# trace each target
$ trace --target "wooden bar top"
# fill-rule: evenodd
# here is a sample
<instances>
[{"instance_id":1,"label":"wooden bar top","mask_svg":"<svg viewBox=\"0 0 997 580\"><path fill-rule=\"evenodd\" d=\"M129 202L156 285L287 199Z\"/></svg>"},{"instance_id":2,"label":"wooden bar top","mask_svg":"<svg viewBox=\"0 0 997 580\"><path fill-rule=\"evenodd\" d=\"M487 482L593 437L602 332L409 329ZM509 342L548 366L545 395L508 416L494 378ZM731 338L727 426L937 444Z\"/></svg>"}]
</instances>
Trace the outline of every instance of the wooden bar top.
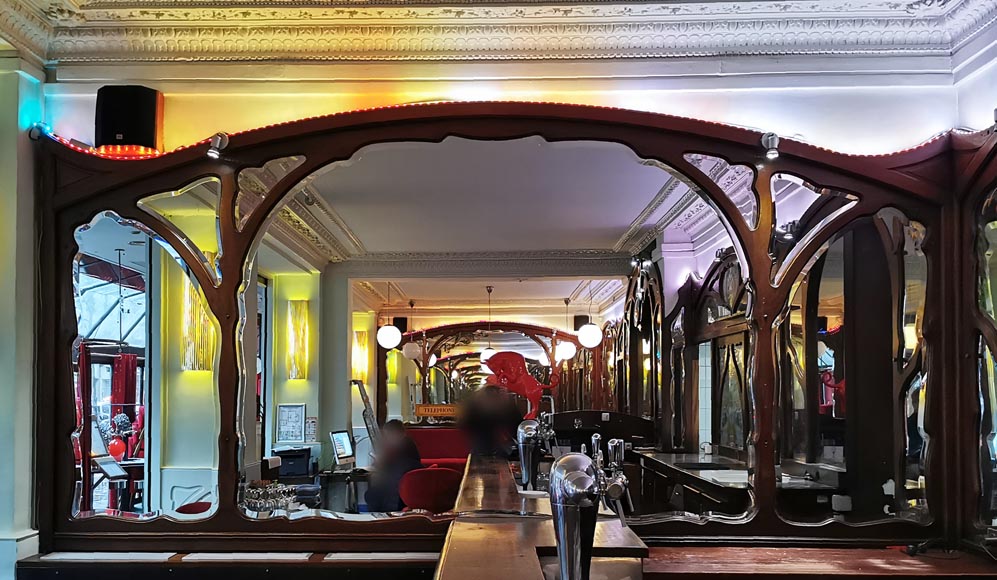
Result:
<instances>
[{"instance_id":1,"label":"wooden bar top","mask_svg":"<svg viewBox=\"0 0 997 580\"><path fill-rule=\"evenodd\" d=\"M527 515L537 515L550 516L549 500L545 494L540 497L527 496L519 493L519 487L513 475L509 461L504 459L470 455L455 508L457 514L466 515L482 512Z\"/></svg>"},{"instance_id":2,"label":"wooden bar top","mask_svg":"<svg viewBox=\"0 0 997 580\"><path fill-rule=\"evenodd\" d=\"M542 580L540 556L556 556L557 552L552 520L533 518L459 518L451 525L436 574L437 580L465 580L473 576L474 580ZM649 548L628 528L624 528L618 520L605 519L597 522L593 548L593 557L645 558Z\"/></svg>"},{"instance_id":3,"label":"wooden bar top","mask_svg":"<svg viewBox=\"0 0 997 580\"><path fill-rule=\"evenodd\" d=\"M471 455L469 459L456 504L455 510L459 515L468 516L516 515L530 517L551 517L550 497L545 493L539 494L522 494L513 474L512 466L508 460L492 457L480 457ZM612 511L600 505L600 515L607 517L616 517Z\"/></svg>"},{"instance_id":4,"label":"wooden bar top","mask_svg":"<svg viewBox=\"0 0 997 580\"><path fill-rule=\"evenodd\" d=\"M540 558L557 555L549 498L524 496L519 493L509 462L504 459L470 456L456 506L458 518L451 524L436 573L437 580L465 580L472 577L476 580L541 580L543 576ZM597 557L642 558L648 554L648 548L630 528L625 527L614 517L602 517L597 523L592 554Z\"/></svg>"}]
</instances>

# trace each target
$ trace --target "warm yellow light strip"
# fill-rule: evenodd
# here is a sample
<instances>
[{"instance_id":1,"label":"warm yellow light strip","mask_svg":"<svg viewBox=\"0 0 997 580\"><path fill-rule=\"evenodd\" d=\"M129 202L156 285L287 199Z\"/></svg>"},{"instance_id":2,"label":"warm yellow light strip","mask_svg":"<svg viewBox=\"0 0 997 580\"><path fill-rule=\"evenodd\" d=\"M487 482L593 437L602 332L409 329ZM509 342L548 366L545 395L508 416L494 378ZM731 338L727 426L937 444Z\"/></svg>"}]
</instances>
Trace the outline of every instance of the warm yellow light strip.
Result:
<instances>
[{"instance_id":1,"label":"warm yellow light strip","mask_svg":"<svg viewBox=\"0 0 997 580\"><path fill-rule=\"evenodd\" d=\"M293 300L288 302L287 319L287 365L288 379L308 379L309 348L308 337L309 332L308 319L308 300Z\"/></svg>"},{"instance_id":2,"label":"warm yellow light strip","mask_svg":"<svg viewBox=\"0 0 997 580\"><path fill-rule=\"evenodd\" d=\"M359 380L367 384L369 369L368 331L355 331L352 352L352 359L353 379Z\"/></svg>"},{"instance_id":3,"label":"warm yellow light strip","mask_svg":"<svg viewBox=\"0 0 997 580\"><path fill-rule=\"evenodd\" d=\"M211 371L213 367L216 339L214 329L200 294L188 277L183 277L183 319L182 323L184 344L183 357L181 368L185 371Z\"/></svg>"}]
</instances>

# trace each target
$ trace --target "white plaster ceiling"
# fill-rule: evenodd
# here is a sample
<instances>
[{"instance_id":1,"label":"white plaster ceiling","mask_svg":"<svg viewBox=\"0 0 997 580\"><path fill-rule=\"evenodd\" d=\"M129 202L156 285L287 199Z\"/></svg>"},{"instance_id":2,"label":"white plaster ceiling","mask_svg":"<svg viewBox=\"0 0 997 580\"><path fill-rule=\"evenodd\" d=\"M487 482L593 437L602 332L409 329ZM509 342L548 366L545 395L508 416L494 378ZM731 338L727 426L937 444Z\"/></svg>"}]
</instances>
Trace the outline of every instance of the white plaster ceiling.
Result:
<instances>
[{"instance_id":1,"label":"white plaster ceiling","mask_svg":"<svg viewBox=\"0 0 997 580\"><path fill-rule=\"evenodd\" d=\"M378 253L518 252L552 250L622 250L648 221L667 209L659 206L639 224L637 233L630 228L653 201L672 176L657 166L645 164L630 149L615 143L583 141L550 143L538 137L506 141L479 141L450 137L439 143L392 143L369 146L358 152L350 161L332 165L311 181L310 192L317 193L350 229L337 235L345 246L357 241L364 252ZM326 216L322 224L335 233L337 221Z\"/></svg>"},{"instance_id":2,"label":"white plaster ceiling","mask_svg":"<svg viewBox=\"0 0 997 580\"><path fill-rule=\"evenodd\" d=\"M569 298L569 314L588 313L590 309L594 315L622 298L625 291L624 278L609 278L601 279L545 277L525 279L478 278L427 278L384 280L354 280L354 287L384 314L402 316L413 313L425 315L457 314L465 317L486 319L488 309L487 285L494 287L491 298L493 318L498 320L510 313L523 313L560 315L564 313L564 299ZM410 300L414 302L414 307L409 305Z\"/></svg>"}]
</instances>

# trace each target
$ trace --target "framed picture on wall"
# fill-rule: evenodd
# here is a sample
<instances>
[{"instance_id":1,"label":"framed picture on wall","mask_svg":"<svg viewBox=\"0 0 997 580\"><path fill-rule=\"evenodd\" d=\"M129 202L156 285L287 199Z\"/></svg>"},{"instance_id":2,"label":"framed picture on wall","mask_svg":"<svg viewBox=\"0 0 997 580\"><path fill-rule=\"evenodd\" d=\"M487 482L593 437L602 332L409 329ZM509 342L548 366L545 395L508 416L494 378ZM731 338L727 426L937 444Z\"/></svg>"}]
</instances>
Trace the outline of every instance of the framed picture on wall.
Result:
<instances>
[{"instance_id":1,"label":"framed picture on wall","mask_svg":"<svg viewBox=\"0 0 997 580\"><path fill-rule=\"evenodd\" d=\"M276 425L277 432L276 442L294 442L301 443L305 441L306 408L306 404L278 404L277 420Z\"/></svg>"}]
</instances>

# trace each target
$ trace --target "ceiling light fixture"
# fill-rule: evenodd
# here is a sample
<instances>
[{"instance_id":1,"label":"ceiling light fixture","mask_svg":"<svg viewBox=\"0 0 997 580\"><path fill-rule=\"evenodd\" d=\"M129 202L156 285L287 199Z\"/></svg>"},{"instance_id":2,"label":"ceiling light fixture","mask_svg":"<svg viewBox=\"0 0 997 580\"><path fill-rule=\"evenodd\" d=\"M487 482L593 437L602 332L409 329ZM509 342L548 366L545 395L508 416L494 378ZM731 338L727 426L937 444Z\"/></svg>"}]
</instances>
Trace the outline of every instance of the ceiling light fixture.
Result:
<instances>
[{"instance_id":1,"label":"ceiling light fixture","mask_svg":"<svg viewBox=\"0 0 997 580\"><path fill-rule=\"evenodd\" d=\"M402 354L408 359L413 361L422 359L422 351L423 347L421 343L413 341L405 344L402 348ZM411 298L409 302L410 310L409 320L414 322L414 308L415 302Z\"/></svg>"},{"instance_id":2,"label":"ceiling light fixture","mask_svg":"<svg viewBox=\"0 0 997 580\"><path fill-rule=\"evenodd\" d=\"M381 347L390 350L395 348L401 343L402 337L402 333L397 327L392 324L379 327L376 334L376 340ZM387 305L390 307L391 282L388 283Z\"/></svg>"},{"instance_id":3,"label":"ceiling light fixture","mask_svg":"<svg viewBox=\"0 0 997 580\"><path fill-rule=\"evenodd\" d=\"M588 286L590 297L589 310L588 315L589 321L580 328L578 332L578 339L582 346L589 349L592 349L600 345L603 339L603 333L600 327L592 322L592 306L594 299L592 287L592 281L590 280Z\"/></svg>"},{"instance_id":4,"label":"ceiling light fixture","mask_svg":"<svg viewBox=\"0 0 997 580\"><path fill-rule=\"evenodd\" d=\"M213 135L210 139L210 145L206 155L213 159L219 159L222 151L229 145L229 137L226 133L220 132Z\"/></svg>"},{"instance_id":5,"label":"ceiling light fixture","mask_svg":"<svg viewBox=\"0 0 997 580\"><path fill-rule=\"evenodd\" d=\"M577 348L572 342L566 341L561 341L555 348L555 358L557 362L568 360L574 357L577 353ZM564 298L565 310L565 327L570 329L568 307L570 302L570 298Z\"/></svg>"},{"instance_id":6,"label":"ceiling light fixture","mask_svg":"<svg viewBox=\"0 0 997 580\"><path fill-rule=\"evenodd\" d=\"M480 352L480 361L483 363L492 357L496 352L491 345L492 318L491 305L491 297L494 287L490 285L485 287L488 295L488 346Z\"/></svg>"},{"instance_id":7,"label":"ceiling light fixture","mask_svg":"<svg viewBox=\"0 0 997 580\"><path fill-rule=\"evenodd\" d=\"M761 140L761 144L766 150L766 158L769 160L773 160L779 157L780 154L778 149L780 141L778 135L772 132L769 132L762 135Z\"/></svg>"}]
</instances>

